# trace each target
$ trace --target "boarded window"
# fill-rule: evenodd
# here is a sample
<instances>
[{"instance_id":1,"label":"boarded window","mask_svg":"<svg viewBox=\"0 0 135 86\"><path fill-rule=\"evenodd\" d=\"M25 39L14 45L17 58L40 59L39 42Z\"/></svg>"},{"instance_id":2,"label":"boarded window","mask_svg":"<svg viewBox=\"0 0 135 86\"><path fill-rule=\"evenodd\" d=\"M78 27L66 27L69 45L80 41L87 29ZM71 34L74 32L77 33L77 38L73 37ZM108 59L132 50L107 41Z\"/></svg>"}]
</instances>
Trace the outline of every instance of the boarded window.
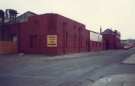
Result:
<instances>
[{"instance_id":1,"label":"boarded window","mask_svg":"<svg viewBox=\"0 0 135 86\"><path fill-rule=\"evenodd\" d=\"M30 38L30 48L36 48L37 46L37 35L31 35Z\"/></svg>"}]
</instances>

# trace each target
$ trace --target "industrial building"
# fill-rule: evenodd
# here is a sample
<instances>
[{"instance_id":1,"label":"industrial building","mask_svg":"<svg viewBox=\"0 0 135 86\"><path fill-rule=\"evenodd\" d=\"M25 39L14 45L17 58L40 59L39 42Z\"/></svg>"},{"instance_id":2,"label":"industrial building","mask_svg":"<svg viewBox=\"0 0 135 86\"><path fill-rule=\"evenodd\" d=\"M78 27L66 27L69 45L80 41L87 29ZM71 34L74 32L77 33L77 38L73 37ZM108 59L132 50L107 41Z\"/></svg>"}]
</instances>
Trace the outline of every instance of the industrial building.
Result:
<instances>
[{"instance_id":1,"label":"industrial building","mask_svg":"<svg viewBox=\"0 0 135 86\"><path fill-rule=\"evenodd\" d=\"M115 49L121 49L122 47L120 37L121 37L120 32L119 32L116 30L114 30L114 31L110 29L106 29L103 33L102 31L103 41L103 46L104 44L103 48L104 50Z\"/></svg>"},{"instance_id":2,"label":"industrial building","mask_svg":"<svg viewBox=\"0 0 135 86\"><path fill-rule=\"evenodd\" d=\"M52 13L46 13L48 14L39 15L33 14L33 15L29 17L25 16L25 18L28 18L23 22L17 22L9 24L5 24L0 27L1 31L0 31L2 35L0 36L2 37L1 41L7 41L17 45L16 46L16 48L14 48L16 53L38 54L55 55L59 55L71 53L87 52L94 51L98 51L112 49L120 49L121 44L120 41L120 35L117 31L111 32L111 30L109 29L105 30L102 34L86 29L85 25L83 24L63 16L58 14ZM4 28L4 31L1 29Z\"/></svg>"},{"instance_id":3,"label":"industrial building","mask_svg":"<svg viewBox=\"0 0 135 86\"><path fill-rule=\"evenodd\" d=\"M52 14L47 14L35 16L30 17L28 21L20 25L20 29L19 39L23 40L23 42L19 42L19 51L25 53L42 53L52 55L58 55L62 54L75 53L84 52L101 50L102 48L102 38L100 34L87 30L84 25L78 22L65 17L58 14L54 14L50 13ZM94 37L95 35L95 39Z\"/></svg>"}]
</instances>

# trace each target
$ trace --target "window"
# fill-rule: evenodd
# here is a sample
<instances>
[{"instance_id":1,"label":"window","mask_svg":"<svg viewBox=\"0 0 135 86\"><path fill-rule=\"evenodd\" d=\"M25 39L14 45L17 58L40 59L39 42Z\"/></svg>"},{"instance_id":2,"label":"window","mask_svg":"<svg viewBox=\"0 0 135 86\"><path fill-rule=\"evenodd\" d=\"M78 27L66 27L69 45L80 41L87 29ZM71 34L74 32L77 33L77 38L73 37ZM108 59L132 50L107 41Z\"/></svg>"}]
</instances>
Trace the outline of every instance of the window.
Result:
<instances>
[{"instance_id":1,"label":"window","mask_svg":"<svg viewBox=\"0 0 135 86\"><path fill-rule=\"evenodd\" d=\"M67 24L66 22L63 22L62 27L64 30L66 28Z\"/></svg>"},{"instance_id":2,"label":"window","mask_svg":"<svg viewBox=\"0 0 135 86\"><path fill-rule=\"evenodd\" d=\"M37 47L37 35L31 35L30 38L30 48L34 48Z\"/></svg>"},{"instance_id":3,"label":"window","mask_svg":"<svg viewBox=\"0 0 135 86\"><path fill-rule=\"evenodd\" d=\"M68 32L66 32L66 38L65 47L68 48L68 40L69 42L68 36Z\"/></svg>"}]
</instances>

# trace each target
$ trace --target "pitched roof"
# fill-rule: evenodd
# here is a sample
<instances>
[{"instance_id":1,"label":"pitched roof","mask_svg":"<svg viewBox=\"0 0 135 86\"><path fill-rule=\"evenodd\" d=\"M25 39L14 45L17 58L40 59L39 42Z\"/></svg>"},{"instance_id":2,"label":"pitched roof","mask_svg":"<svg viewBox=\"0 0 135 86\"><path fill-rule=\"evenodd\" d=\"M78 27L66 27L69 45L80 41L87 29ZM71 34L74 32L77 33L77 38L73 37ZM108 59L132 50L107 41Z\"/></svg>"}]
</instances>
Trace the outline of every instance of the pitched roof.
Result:
<instances>
[{"instance_id":1,"label":"pitched roof","mask_svg":"<svg viewBox=\"0 0 135 86\"><path fill-rule=\"evenodd\" d=\"M107 29L103 32L101 33L103 34L114 34L114 33L111 29Z\"/></svg>"},{"instance_id":2,"label":"pitched roof","mask_svg":"<svg viewBox=\"0 0 135 86\"><path fill-rule=\"evenodd\" d=\"M26 12L21 15L17 17L16 21L19 22L23 22L27 21L30 16L38 15L30 11L28 11Z\"/></svg>"}]
</instances>

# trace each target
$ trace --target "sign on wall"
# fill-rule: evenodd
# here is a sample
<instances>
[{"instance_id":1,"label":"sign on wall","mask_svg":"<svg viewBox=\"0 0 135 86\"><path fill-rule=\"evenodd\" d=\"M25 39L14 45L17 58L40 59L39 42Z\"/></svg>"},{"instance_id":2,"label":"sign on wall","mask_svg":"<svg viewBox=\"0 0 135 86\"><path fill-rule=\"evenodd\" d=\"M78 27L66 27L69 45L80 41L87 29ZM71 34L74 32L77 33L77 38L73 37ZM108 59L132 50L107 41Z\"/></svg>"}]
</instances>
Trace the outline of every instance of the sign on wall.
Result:
<instances>
[{"instance_id":1,"label":"sign on wall","mask_svg":"<svg viewBox=\"0 0 135 86\"><path fill-rule=\"evenodd\" d=\"M47 35L47 47L57 47L57 35Z\"/></svg>"}]
</instances>

